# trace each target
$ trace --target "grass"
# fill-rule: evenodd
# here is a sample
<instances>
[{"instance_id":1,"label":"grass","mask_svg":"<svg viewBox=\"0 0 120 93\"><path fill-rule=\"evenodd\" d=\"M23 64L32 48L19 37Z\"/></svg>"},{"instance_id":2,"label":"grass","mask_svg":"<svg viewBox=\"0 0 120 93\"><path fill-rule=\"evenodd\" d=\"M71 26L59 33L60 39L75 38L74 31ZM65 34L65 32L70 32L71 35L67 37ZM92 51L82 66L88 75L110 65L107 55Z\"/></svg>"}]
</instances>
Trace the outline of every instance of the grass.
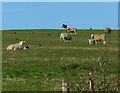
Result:
<instances>
[{"instance_id":1,"label":"grass","mask_svg":"<svg viewBox=\"0 0 120 93\"><path fill-rule=\"evenodd\" d=\"M75 86L75 84L79 84L81 88L82 91L89 91L88 86L86 82L88 82L89 72L91 72L93 77L95 86L95 90L98 91L101 87L102 91L109 91L113 90L118 91L118 87L114 85L116 85L118 77L118 31L113 31L111 35L107 35L107 41L110 43L109 46L103 45L100 41L98 45L89 45L88 42L89 37L90 39L90 34L103 34L103 30L78 30L77 34L72 36L73 39L72 42L60 42L59 38L58 33L65 32L67 31L62 30L54 30L44 29L36 30L33 29L29 30L6 30L2 31L3 35L3 48L3 62L2 66L3 76L3 91L61 91L61 79L63 78L71 84L71 91L76 91ZM20 41L22 40L26 41L26 45L30 47L30 49L24 50L11 51L7 51L6 48L9 44L15 43ZM100 67L97 63L102 59L105 63L106 61L104 60L108 59L108 64L103 67L102 67L104 71L102 74L100 71ZM109 84L111 82L113 83L108 86L108 88L103 89L104 85L99 86L101 85L99 83L103 81L104 75L106 75L105 78L107 78L106 84ZM72 65L77 65L77 67L69 67Z\"/></svg>"}]
</instances>

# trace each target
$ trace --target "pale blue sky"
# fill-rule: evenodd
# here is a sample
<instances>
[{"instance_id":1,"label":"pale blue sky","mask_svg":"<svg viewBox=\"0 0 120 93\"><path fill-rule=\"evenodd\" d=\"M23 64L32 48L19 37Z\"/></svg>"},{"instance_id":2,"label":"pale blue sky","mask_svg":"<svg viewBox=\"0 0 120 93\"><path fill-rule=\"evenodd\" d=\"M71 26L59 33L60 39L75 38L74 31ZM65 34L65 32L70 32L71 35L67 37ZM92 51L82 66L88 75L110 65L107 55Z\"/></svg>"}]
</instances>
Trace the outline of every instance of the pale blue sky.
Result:
<instances>
[{"instance_id":1,"label":"pale blue sky","mask_svg":"<svg viewBox=\"0 0 120 93\"><path fill-rule=\"evenodd\" d=\"M118 2L120 0L1 0L4 2Z\"/></svg>"},{"instance_id":2,"label":"pale blue sky","mask_svg":"<svg viewBox=\"0 0 120 93\"><path fill-rule=\"evenodd\" d=\"M63 23L67 24L69 28L70 27L75 27L79 29L88 29L91 27L94 29L102 29L106 27L108 27L115 28L118 23L118 3L116 2L3 2L2 5L2 28L5 29L61 29L60 25Z\"/></svg>"}]
</instances>

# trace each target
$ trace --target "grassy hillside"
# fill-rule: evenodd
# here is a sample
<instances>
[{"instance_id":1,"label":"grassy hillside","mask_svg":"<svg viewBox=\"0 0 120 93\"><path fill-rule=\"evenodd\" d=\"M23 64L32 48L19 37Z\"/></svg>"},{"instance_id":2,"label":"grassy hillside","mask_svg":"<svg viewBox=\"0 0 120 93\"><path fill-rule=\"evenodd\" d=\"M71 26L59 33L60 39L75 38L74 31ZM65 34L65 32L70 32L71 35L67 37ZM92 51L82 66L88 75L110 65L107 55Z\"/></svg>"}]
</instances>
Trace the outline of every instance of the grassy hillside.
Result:
<instances>
[{"instance_id":1,"label":"grassy hillside","mask_svg":"<svg viewBox=\"0 0 120 93\"><path fill-rule=\"evenodd\" d=\"M111 90L117 91L118 89L117 83L118 79L118 31L114 31L109 36L107 33L107 42L111 43L108 45L104 45L100 41L98 45L89 45L88 42L89 37L90 39L90 34L94 34L103 33L103 31L101 30L78 30L77 34L76 35L72 35L72 42L60 42L59 38L58 33L65 32L67 31L63 30L49 30L44 29L44 30L40 29L42 30L8 30L2 32L3 34L3 63L2 67L3 71L3 91L61 91L61 79L63 78L70 86L70 90L73 91L77 91L77 87L76 84L78 84L81 91L89 91L89 78L93 78L92 79L94 83L94 90L97 91L113 91ZM16 43L22 40L26 41L25 45L23 46L29 46L30 48L26 50L7 51L6 48L9 44Z\"/></svg>"}]
</instances>

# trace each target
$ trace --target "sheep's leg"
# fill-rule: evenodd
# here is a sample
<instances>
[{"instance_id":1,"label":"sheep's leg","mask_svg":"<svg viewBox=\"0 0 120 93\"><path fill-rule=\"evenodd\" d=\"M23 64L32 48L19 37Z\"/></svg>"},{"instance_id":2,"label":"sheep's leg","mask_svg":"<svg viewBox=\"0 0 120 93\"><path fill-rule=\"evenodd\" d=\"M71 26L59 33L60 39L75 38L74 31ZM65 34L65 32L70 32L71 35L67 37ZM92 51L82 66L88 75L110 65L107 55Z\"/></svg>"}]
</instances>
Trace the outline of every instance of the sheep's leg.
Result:
<instances>
[{"instance_id":1,"label":"sheep's leg","mask_svg":"<svg viewBox=\"0 0 120 93\"><path fill-rule=\"evenodd\" d=\"M98 42L99 41L95 40L95 44L98 44Z\"/></svg>"},{"instance_id":2,"label":"sheep's leg","mask_svg":"<svg viewBox=\"0 0 120 93\"><path fill-rule=\"evenodd\" d=\"M60 36L60 41L61 43L61 39L62 39Z\"/></svg>"},{"instance_id":3,"label":"sheep's leg","mask_svg":"<svg viewBox=\"0 0 120 93\"><path fill-rule=\"evenodd\" d=\"M88 44L92 44L92 43L91 39L88 39Z\"/></svg>"},{"instance_id":4,"label":"sheep's leg","mask_svg":"<svg viewBox=\"0 0 120 93\"><path fill-rule=\"evenodd\" d=\"M66 42L64 38L63 40L65 42Z\"/></svg>"},{"instance_id":5,"label":"sheep's leg","mask_svg":"<svg viewBox=\"0 0 120 93\"><path fill-rule=\"evenodd\" d=\"M21 46L19 46L18 49L19 50L23 47Z\"/></svg>"},{"instance_id":6,"label":"sheep's leg","mask_svg":"<svg viewBox=\"0 0 120 93\"><path fill-rule=\"evenodd\" d=\"M13 48L13 50L16 50L16 48Z\"/></svg>"},{"instance_id":7,"label":"sheep's leg","mask_svg":"<svg viewBox=\"0 0 120 93\"><path fill-rule=\"evenodd\" d=\"M93 44L95 44L95 41L93 41Z\"/></svg>"},{"instance_id":8,"label":"sheep's leg","mask_svg":"<svg viewBox=\"0 0 120 93\"><path fill-rule=\"evenodd\" d=\"M60 41L61 43L61 38Z\"/></svg>"},{"instance_id":9,"label":"sheep's leg","mask_svg":"<svg viewBox=\"0 0 120 93\"><path fill-rule=\"evenodd\" d=\"M106 44L105 40L104 42L103 40L103 44Z\"/></svg>"}]
</instances>

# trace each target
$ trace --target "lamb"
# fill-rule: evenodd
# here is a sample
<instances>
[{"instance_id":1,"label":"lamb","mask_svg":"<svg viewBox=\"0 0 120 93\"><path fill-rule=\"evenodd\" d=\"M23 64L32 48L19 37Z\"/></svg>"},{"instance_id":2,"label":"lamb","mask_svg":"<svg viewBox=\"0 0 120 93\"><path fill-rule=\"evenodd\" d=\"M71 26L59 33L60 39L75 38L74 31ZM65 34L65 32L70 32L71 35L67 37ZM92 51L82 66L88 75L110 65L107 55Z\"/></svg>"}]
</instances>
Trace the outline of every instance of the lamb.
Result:
<instances>
[{"instance_id":1,"label":"lamb","mask_svg":"<svg viewBox=\"0 0 120 93\"><path fill-rule=\"evenodd\" d=\"M70 33L75 33L76 35L77 29L75 28L69 28L66 30Z\"/></svg>"},{"instance_id":2,"label":"lamb","mask_svg":"<svg viewBox=\"0 0 120 93\"><path fill-rule=\"evenodd\" d=\"M23 47L22 46L25 42L26 41L21 41L18 43L9 45L7 48L7 50L19 50Z\"/></svg>"},{"instance_id":3,"label":"lamb","mask_svg":"<svg viewBox=\"0 0 120 93\"><path fill-rule=\"evenodd\" d=\"M89 44L93 44L91 43L94 42L94 44L98 44L98 41L103 41L103 44L106 44L105 38L106 38L105 34L92 34L91 37L92 38L87 40L89 40Z\"/></svg>"},{"instance_id":4,"label":"lamb","mask_svg":"<svg viewBox=\"0 0 120 93\"><path fill-rule=\"evenodd\" d=\"M71 43L71 41L72 39L69 33L63 33L59 34L60 36L60 41L62 38L64 42L67 42L68 39Z\"/></svg>"}]
</instances>

